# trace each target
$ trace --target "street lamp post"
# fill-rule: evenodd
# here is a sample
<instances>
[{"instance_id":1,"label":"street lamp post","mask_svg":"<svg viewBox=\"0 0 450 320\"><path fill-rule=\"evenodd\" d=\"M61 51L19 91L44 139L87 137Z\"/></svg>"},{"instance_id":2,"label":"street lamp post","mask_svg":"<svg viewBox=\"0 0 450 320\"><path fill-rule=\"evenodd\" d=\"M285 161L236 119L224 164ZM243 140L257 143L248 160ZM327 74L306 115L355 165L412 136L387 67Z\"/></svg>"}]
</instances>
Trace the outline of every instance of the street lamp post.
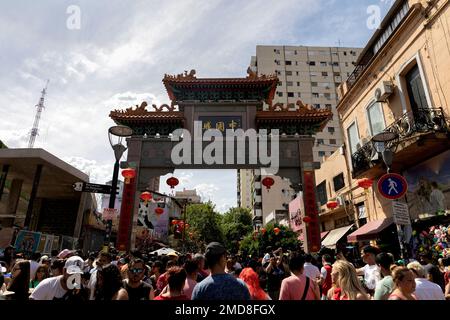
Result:
<instances>
[{"instance_id":1,"label":"street lamp post","mask_svg":"<svg viewBox=\"0 0 450 320\"><path fill-rule=\"evenodd\" d=\"M124 137L130 137L133 133L132 129L126 126L114 126L109 128L108 133L109 141L112 148L114 152L115 157L115 161L112 181L112 185L108 209L114 209L115 205L116 196L120 163L120 160L123 154L127 149L122 143ZM104 245L103 249L106 253L109 247L112 230L112 220L108 218L105 233Z\"/></svg>"}]
</instances>

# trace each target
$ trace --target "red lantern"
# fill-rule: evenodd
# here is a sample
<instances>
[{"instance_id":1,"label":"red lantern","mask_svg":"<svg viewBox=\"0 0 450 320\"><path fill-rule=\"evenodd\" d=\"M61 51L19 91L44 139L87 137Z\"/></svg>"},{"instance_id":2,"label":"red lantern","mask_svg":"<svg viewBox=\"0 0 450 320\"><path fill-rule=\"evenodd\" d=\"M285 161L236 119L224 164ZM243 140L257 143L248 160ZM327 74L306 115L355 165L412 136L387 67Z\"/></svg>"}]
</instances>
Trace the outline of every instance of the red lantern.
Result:
<instances>
[{"instance_id":1,"label":"red lantern","mask_svg":"<svg viewBox=\"0 0 450 320\"><path fill-rule=\"evenodd\" d=\"M279 234L281 230L277 227L273 229L276 236L277 235Z\"/></svg>"},{"instance_id":2,"label":"red lantern","mask_svg":"<svg viewBox=\"0 0 450 320\"><path fill-rule=\"evenodd\" d=\"M303 219L304 222L306 223L310 223L312 220L312 218L308 216L305 216Z\"/></svg>"},{"instance_id":3,"label":"red lantern","mask_svg":"<svg viewBox=\"0 0 450 320\"><path fill-rule=\"evenodd\" d=\"M264 228L263 229L262 227L261 232L263 235L266 233L266 229Z\"/></svg>"},{"instance_id":4,"label":"red lantern","mask_svg":"<svg viewBox=\"0 0 450 320\"><path fill-rule=\"evenodd\" d=\"M368 178L364 178L366 179L359 180L357 184L358 184L358 187L365 189L365 193L367 193L369 192L369 188L371 188L373 184L373 180Z\"/></svg>"},{"instance_id":5,"label":"red lantern","mask_svg":"<svg viewBox=\"0 0 450 320\"><path fill-rule=\"evenodd\" d=\"M172 220L171 224L173 225L177 225L178 224L178 220Z\"/></svg>"},{"instance_id":6,"label":"red lantern","mask_svg":"<svg viewBox=\"0 0 450 320\"><path fill-rule=\"evenodd\" d=\"M270 187L274 185L274 181L275 182L273 178L269 177L265 177L262 181L262 184L268 189L266 190L270 190Z\"/></svg>"},{"instance_id":7,"label":"red lantern","mask_svg":"<svg viewBox=\"0 0 450 320\"><path fill-rule=\"evenodd\" d=\"M172 189L179 184L179 180L178 179L174 177L171 177L167 179L166 182L171 188Z\"/></svg>"},{"instance_id":8,"label":"red lantern","mask_svg":"<svg viewBox=\"0 0 450 320\"><path fill-rule=\"evenodd\" d=\"M327 208L332 209L332 210L336 208L338 206L338 202L336 201L331 201L327 203Z\"/></svg>"},{"instance_id":9,"label":"red lantern","mask_svg":"<svg viewBox=\"0 0 450 320\"><path fill-rule=\"evenodd\" d=\"M156 207L158 208L155 208L155 213L160 215L161 214L165 213L164 212L164 209L160 207Z\"/></svg>"},{"instance_id":10,"label":"red lantern","mask_svg":"<svg viewBox=\"0 0 450 320\"><path fill-rule=\"evenodd\" d=\"M125 184L129 184L131 179L135 177L136 173L135 169L131 168L127 168L127 169L122 170L122 175L125 179Z\"/></svg>"},{"instance_id":11,"label":"red lantern","mask_svg":"<svg viewBox=\"0 0 450 320\"><path fill-rule=\"evenodd\" d=\"M152 194L150 192L146 191L142 193L141 192L140 199L144 201L145 204L152 199Z\"/></svg>"}]
</instances>

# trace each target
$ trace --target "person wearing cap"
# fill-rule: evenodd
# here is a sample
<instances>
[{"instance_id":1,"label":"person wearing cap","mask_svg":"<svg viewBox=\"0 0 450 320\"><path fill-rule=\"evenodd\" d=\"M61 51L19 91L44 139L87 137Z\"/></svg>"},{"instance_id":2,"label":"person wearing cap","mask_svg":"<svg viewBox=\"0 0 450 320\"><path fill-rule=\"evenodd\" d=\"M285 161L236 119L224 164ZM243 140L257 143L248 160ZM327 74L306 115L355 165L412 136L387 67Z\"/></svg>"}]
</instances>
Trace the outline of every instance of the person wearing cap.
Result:
<instances>
[{"instance_id":1,"label":"person wearing cap","mask_svg":"<svg viewBox=\"0 0 450 320\"><path fill-rule=\"evenodd\" d=\"M227 261L227 252L225 248L221 243L215 242L211 242L207 247L205 252L206 264L211 272L209 276L201 282L196 285L192 294L192 300L250 300L250 294L248 289L244 282L225 272L225 268Z\"/></svg>"},{"instance_id":2,"label":"person wearing cap","mask_svg":"<svg viewBox=\"0 0 450 320\"><path fill-rule=\"evenodd\" d=\"M83 259L78 256L72 256L66 260L63 271L63 275L58 276L45 279L38 284L31 294L30 299L35 300L88 300L87 292L81 285L81 276L83 272L84 263Z\"/></svg>"}]
</instances>

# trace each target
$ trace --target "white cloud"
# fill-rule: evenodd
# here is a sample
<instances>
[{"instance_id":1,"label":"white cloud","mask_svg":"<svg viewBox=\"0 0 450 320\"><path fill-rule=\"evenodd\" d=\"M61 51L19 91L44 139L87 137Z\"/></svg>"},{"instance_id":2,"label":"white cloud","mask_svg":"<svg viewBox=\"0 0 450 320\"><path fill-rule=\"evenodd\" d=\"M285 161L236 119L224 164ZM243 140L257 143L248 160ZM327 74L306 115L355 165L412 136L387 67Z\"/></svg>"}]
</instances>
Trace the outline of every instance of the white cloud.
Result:
<instances>
[{"instance_id":1,"label":"white cloud","mask_svg":"<svg viewBox=\"0 0 450 320\"><path fill-rule=\"evenodd\" d=\"M46 79L51 79L35 146L43 148L61 158L65 159L81 170L90 174L92 182L103 183L111 179L114 156L108 141L107 130L114 123L108 116L112 109L130 107L145 101L157 105L170 102L161 80L165 73L173 74L196 68L198 77L223 77L244 76L257 44L334 45L340 36L345 43L348 37L352 43L364 44L371 32L365 29L366 7L374 1L294 0L266 1L261 0L161 1L118 2L105 0L91 1L79 0L82 16L81 29L76 31L66 29L66 3L41 1L24 4L17 2L4 2L0 11L0 44L2 72L0 76L0 137L9 147L26 147L36 111L35 107ZM216 171L183 170L175 173L180 180L179 188L199 188L205 197L212 200L221 212L236 204L236 174L234 170ZM161 190L168 190L162 178Z\"/></svg>"}]
</instances>

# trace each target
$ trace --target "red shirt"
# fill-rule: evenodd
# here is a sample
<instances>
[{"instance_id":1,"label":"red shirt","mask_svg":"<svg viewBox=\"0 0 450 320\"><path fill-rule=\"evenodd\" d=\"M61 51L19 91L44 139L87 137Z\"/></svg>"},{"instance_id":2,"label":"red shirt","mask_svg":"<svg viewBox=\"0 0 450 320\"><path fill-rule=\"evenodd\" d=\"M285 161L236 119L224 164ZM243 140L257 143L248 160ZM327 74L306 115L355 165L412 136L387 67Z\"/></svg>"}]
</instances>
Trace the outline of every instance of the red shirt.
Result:
<instances>
[{"instance_id":1,"label":"red shirt","mask_svg":"<svg viewBox=\"0 0 450 320\"><path fill-rule=\"evenodd\" d=\"M322 295L327 295L327 293L332 287L332 277L331 279L332 266L328 264L326 264L322 267L326 269L327 273L325 280L322 285Z\"/></svg>"},{"instance_id":2,"label":"red shirt","mask_svg":"<svg viewBox=\"0 0 450 320\"><path fill-rule=\"evenodd\" d=\"M167 297L159 295L160 296L155 297L154 301L155 300L190 300L186 297L188 296L183 295L172 297Z\"/></svg>"}]
</instances>

